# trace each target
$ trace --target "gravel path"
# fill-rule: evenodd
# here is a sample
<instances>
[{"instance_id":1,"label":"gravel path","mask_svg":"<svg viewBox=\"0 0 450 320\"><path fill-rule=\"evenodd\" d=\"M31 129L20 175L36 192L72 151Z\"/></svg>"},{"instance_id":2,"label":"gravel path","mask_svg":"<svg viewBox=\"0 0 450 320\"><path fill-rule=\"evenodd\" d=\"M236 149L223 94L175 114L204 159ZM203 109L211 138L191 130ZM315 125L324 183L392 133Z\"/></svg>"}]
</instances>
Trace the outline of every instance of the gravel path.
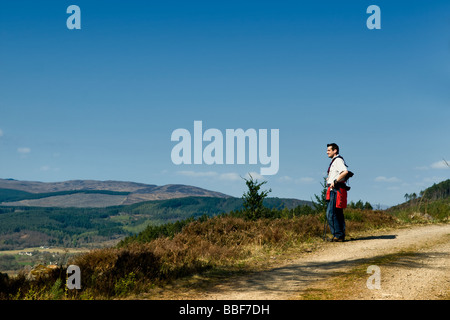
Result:
<instances>
[{"instance_id":1,"label":"gravel path","mask_svg":"<svg viewBox=\"0 0 450 320\"><path fill-rule=\"evenodd\" d=\"M311 253L306 253L280 267L236 278L231 281L217 285L207 292L191 298L206 299L246 300L265 299L299 299L300 293L309 288L319 287L323 290L336 290L329 285L331 280L362 265L366 265L375 259L390 257L389 262L380 264L381 288L369 290L365 284L369 274L362 281L356 281L354 286L346 289L344 299L448 299L450 287L450 224L443 225L433 225L417 226L393 230L366 237L359 238L343 243L327 243L320 249Z\"/></svg>"}]
</instances>

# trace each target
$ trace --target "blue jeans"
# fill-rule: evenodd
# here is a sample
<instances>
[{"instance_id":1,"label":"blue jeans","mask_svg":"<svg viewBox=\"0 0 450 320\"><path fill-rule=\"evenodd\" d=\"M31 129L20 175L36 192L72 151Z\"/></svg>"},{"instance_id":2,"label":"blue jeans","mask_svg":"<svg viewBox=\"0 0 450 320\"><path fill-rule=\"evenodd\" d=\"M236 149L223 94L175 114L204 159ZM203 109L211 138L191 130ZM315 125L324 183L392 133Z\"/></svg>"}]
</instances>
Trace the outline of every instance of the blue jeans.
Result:
<instances>
[{"instance_id":1,"label":"blue jeans","mask_svg":"<svg viewBox=\"0 0 450 320\"><path fill-rule=\"evenodd\" d=\"M343 209L339 208L336 208L336 194L338 193L333 188L330 192L330 199L327 206L327 212L326 210L327 219L331 232L334 237L341 239L345 239L345 222L344 218Z\"/></svg>"}]
</instances>

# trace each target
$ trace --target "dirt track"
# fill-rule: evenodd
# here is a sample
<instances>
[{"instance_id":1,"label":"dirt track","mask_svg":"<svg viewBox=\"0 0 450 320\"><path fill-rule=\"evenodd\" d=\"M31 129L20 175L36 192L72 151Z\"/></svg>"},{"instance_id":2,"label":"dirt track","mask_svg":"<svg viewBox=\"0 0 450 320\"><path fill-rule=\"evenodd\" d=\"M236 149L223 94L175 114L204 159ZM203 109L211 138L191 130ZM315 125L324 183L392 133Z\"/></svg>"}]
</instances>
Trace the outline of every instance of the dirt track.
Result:
<instances>
[{"instance_id":1,"label":"dirt track","mask_svg":"<svg viewBox=\"0 0 450 320\"><path fill-rule=\"evenodd\" d=\"M306 253L280 267L239 277L213 287L206 292L189 296L190 299L229 299L233 300L276 299L303 299L307 298L328 299L450 299L450 224L444 225L433 225L417 226L382 232L371 236L358 238L344 243L327 243L313 253ZM380 269L381 289L368 289L366 283L370 275L366 271L368 265L377 265Z\"/></svg>"}]
</instances>

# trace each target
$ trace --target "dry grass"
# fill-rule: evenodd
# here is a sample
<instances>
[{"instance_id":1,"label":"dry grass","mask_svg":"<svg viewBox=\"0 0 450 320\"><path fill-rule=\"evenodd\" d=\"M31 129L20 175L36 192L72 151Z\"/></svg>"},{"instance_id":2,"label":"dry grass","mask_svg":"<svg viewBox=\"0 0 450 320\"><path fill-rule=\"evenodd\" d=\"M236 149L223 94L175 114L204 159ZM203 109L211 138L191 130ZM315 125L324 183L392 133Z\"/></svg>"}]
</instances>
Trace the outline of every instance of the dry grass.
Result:
<instances>
[{"instance_id":1,"label":"dry grass","mask_svg":"<svg viewBox=\"0 0 450 320\"><path fill-rule=\"evenodd\" d=\"M319 215L304 215L287 218L248 220L230 215L213 217L200 221L194 221L186 226L172 238L158 238L148 243L132 243L120 248L97 249L74 257L70 264L78 265L82 271L81 278L82 289L78 292L73 289L65 298L85 299L90 298L100 299L119 298L147 292L155 287L165 286L184 277L204 274L219 278L225 273L240 272L269 265L272 255L282 255L293 248L304 248L306 243L318 240L322 236L324 217ZM379 228L385 226L391 226L396 223L393 217L382 212L354 210L349 209L346 214L347 228L350 232L357 232L369 228ZM54 285L55 281L61 277L59 271L59 277L48 277L47 287ZM64 282L60 288L64 288Z\"/></svg>"},{"instance_id":2,"label":"dry grass","mask_svg":"<svg viewBox=\"0 0 450 320\"><path fill-rule=\"evenodd\" d=\"M95 296L101 296L110 297L119 294L117 284L132 280L129 275L133 275L139 280L139 284L131 284L127 288L134 292L144 291L153 285L163 285L188 275L198 274L208 270L221 270L218 274L222 272L237 272L260 265L268 265L260 262L275 254L281 254L293 247L297 248L306 242L321 237L323 230L323 221L319 215L306 215L291 218L269 219L261 219L254 221L249 221L239 217L227 216L214 217L201 221L195 221L189 224L179 233L172 238L159 238L147 243L134 243L122 248L97 249L80 256L73 261L83 272L84 286L90 289ZM395 223L393 218L381 212L363 212L359 210L350 210L346 227L354 232L371 227L387 226Z\"/></svg>"}]
</instances>

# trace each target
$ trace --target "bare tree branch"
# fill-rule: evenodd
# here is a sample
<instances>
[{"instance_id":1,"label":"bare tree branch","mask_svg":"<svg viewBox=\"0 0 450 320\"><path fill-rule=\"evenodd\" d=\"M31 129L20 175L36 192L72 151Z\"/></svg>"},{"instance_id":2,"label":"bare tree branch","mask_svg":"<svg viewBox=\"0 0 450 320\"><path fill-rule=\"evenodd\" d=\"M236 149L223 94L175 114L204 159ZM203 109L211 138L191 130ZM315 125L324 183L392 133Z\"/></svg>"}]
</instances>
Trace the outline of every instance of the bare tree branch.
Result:
<instances>
[{"instance_id":1,"label":"bare tree branch","mask_svg":"<svg viewBox=\"0 0 450 320\"><path fill-rule=\"evenodd\" d=\"M449 163L443 158L443 160L448 167L450 167Z\"/></svg>"}]
</instances>

